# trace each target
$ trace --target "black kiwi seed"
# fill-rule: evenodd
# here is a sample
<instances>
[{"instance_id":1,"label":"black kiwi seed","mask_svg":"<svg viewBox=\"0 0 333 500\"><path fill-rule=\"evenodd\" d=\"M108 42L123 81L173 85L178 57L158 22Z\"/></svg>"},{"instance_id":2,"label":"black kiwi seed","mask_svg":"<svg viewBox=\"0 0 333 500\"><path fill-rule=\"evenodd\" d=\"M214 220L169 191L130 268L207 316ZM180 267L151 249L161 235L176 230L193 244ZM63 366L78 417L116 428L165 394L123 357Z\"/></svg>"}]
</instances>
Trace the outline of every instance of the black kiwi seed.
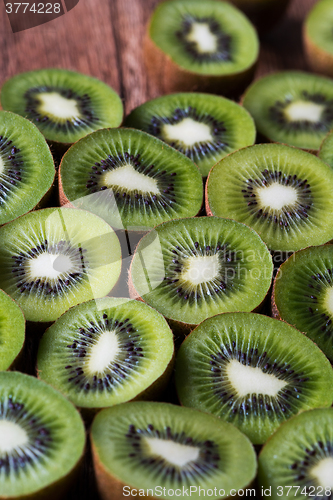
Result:
<instances>
[{"instance_id":1,"label":"black kiwi seed","mask_svg":"<svg viewBox=\"0 0 333 500\"><path fill-rule=\"evenodd\" d=\"M23 173L22 169L23 165L23 159L20 153L20 149L15 146L11 140L4 136L0 136L0 155L3 165L3 170L0 177L0 205L4 204L13 186L18 186L22 180Z\"/></svg>"},{"instance_id":2,"label":"black kiwi seed","mask_svg":"<svg viewBox=\"0 0 333 500\"><path fill-rule=\"evenodd\" d=\"M219 467L220 456L217 445L212 441L201 441L185 434L185 432L178 433L172 432L171 427L166 427L161 430L155 429L153 425L149 424L146 428L137 428L131 424L126 435L127 440L132 449L128 457L136 457L141 463L149 465L152 471L155 471L165 477L171 477L177 481L181 481L185 478L190 480L191 478L196 477L198 468L201 472L209 475L213 470ZM177 443L199 448L200 450L198 458L180 469L168 463L161 457L154 457L147 455L147 452L141 441L146 437L171 440Z\"/></svg>"},{"instance_id":3,"label":"black kiwi seed","mask_svg":"<svg viewBox=\"0 0 333 500\"><path fill-rule=\"evenodd\" d=\"M302 98L306 101L325 106L321 116L320 121L316 122L305 120L289 121L284 114L284 109L291 103L291 99L287 98L284 102L278 101L269 109L270 117L271 119L290 131L294 130L295 131L311 131L315 130L320 131L328 131L332 128L333 120L333 99L327 99L325 95L318 93L310 93L304 90L301 94Z\"/></svg>"},{"instance_id":4,"label":"black kiwi seed","mask_svg":"<svg viewBox=\"0 0 333 500\"><path fill-rule=\"evenodd\" d=\"M90 97L86 94L81 95L70 89L64 89L53 86L41 86L37 87L31 88L25 92L24 97L26 101L26 106L25 111L27 118L35 122L41 122L50 128L71 132L78 126L95 124L100 120L94 113L91 103ZM37 96L43 93L50 93L55 92L68 99L72 99L76 101L79 111L81 116L64 122L54 122L47 116L39 113L37 109L40 104L40 102Z\"/></svg>"},{"instance_id":5,"label":"black kiwi seed","mask_svg":"<svg viewBox=\"0 0 333 500\"><path fill-rule=\"evenodd\" d=\"M303 180L294 175L287 175L279 171L273 171L265 169L258 178L252 179L248 179L242 190L243 196L246 201L250 212L258 218L263 217L269 222L273 222L282 229L286 229L295 219L303 219L307 218L312 205L311 187L306 178ZM277 215L266 212L260 207L260 203L255 192L255 188L266 187L275 182L277 182L283 186L289 186L295 189L297 193L297 203L295 206L283 207Z\"/></svg>"},{"instance_id":6,"label":"black kiwi seed","mask_svg":"<svg viewBox=\"0 0 333 500\"><path fill-rule=\"evenodd\" d=\"M231 37L224 32L218 21L212 17L203 17L201 18L190 15L184 15L181 25L181 29L176 32L177 39L182 42L184 48L191 57L198 62L206 62L232 61L231 46ZM188 40L188 36L192 29L194 23L208 24L210 32L216 36L217 42L216 51L211 53L209 52L199 52L196 47L196 43Z\"/></svg>"},{"instance_id":7,"label":"black kiwi seed","mask_svg":"<svg viewBox=\"0 0 333 500\"><path fill-rule=\"evenodd\" d=\"M169 249L174 257L169 264L164 281L169 293L175 292L184 300L189 300L191 303L201 299L207 299L223 293L228 293L228 290L232 289L232 278L237 275L237 271L239 264L239 260L235 251L233 251L228 243L221 245L218 241L216 244L208 245L196 241L192 248L188 247L183 249L179 247ZM204 289L190 285L183 281L181 276L189 256L212 256L218 254L221 263L219 276L214 278L212 282L207 283L207 287ZM178 286L180 281L183 286ZM190 288L194 288L192 291Z\"/></svg>"},{"instance_id":8,"label":"black kiwi seed","mask_svg":"<svg viewBox=\"0 0 333 500\"><path fill-rule=\"evenodd\" d=\"M80 327L77 331L76 341L72 344L67 346L67 356L71 363L64 368L68 371L68 382L78 386L86 391L106 390L111 392L118 385L122 383L129 374L137 369L140 363L140 358L144 357L144 351L140 336L135 332L138 332L128 318L121 321L115 318L109 318L107 314L103 313L101 322L95 321L90 321L91 327L87 328ZM84 368L85 364L85 359L89 354L89 350L106 330L113 330L117 335L118 345L121 350L108 369L108 373L99 379L96 375L89 375Z\"/></svg>"},{"instance_id":9,"label":"black kiwi seed","mask_svg":"<svg viewBox=\"0 0 333 500\"><path fill-rule=\"evenodd\" d=\"M146 208L155 211L159 211L159 204L163 207L172 205L176 200L174 190L174 181L172 177L177 176L176 172L168 172L164 171L160 172L151 164L147 164L141 159L139 153L134 156L126 152L123 155L119 154L114 156L110 155L103 160L94 164L86 182L86 187L89 194L104 190L109 187L105 185L101 185L100 176L104 173L111 171L125 165L132 165L136 171L141 173L149 177L156 179L158 187L161 193L160 195L154 195L150 193L139 193L132 191L128 192L126 189L114 187L112 192L117 200L117 205L124 209L128 208L132 210L133 205L138 208L142 207L142 202L145 204Z\"/></svg>"},{"instance_id":10,"label":"black kiwi seed","mask_svg":"<svg viewBox=\"0 0 333 500\"><path fill-rule=\"evenodd\" d=\"M24 467L29 463L39 462L42 456L49 454L52 445L51 444L53 440L51 431L44 423L29 410L27 410L24 404L17 399L9 395L6 399L4 397L0 402L0 420L4 419L14 423L20 426L27 432L29 443L20 449L16 449L9 453L6 452L0 456L0 475L3 471L8 476L13 470L18 475L20 469Z\"/></svg>"},{"instance_id":11,"label":"black kiwi seed","mask_svg":"<svg viewBox=\"0 0 333 500\"><path fill-rule=\"evenodd\" d=\"M170 116L162 117L153 116L147 130L151 134L169 143L173 147L190 158L194 155L210 153L223 150L228 147L228 142L226 142L225 137L226 128L223 122L206 113L199 114L195 108L189 105L186 109L177 108ZM192 146L184 146L180 140L178 143L167 141L162 133L161 128L164 124L176 125L186 118L191 118L197 122L206 124L210 126L213 139L213 141L208 143L197 143Z\"/></svg>"},{"instance_id":12,"label":"black kiwi seed","mask_svg":"<svg viewBox=\"0 0 333 500\"><path fill-rule=\"evenodd\" d=\"M85 250L81 247L76 248L72 246L70 242L61 240L58 243L52 244L46 240L37 247L12 256L14 261L11 267L11 271L17 280L16 287L20 289L20 294L29 294L33 288L35 293L42 294L51 297L68 293L68 288L75 287L76 284L81 281L85 273L88 263L84 256ZM71 260L74 272L64 274L63 279L59 278L55 280L51 279L47 279L40 278L36 280L30 280L29 277L28 265L30 260L46 252L51 255L59 254L68 256ZM54 269L57 269L56 259L53 264Z\"/></svg>"}]
</instances>

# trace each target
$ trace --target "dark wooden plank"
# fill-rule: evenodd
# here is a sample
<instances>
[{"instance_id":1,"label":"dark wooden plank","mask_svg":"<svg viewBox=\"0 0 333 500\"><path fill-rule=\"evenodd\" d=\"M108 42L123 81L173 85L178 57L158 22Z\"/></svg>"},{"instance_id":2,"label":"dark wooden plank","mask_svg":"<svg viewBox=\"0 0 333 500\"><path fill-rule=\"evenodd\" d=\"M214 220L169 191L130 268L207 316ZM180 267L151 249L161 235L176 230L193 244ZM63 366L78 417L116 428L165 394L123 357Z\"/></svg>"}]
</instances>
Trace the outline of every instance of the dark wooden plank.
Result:
<instances>
[{"instance_id":1,"label":"dark wooden plank","mask_svg":"<svg viewBox=\"0 0 333 500\"><path fill-rule=\"evenodd\" d=\"M124 100L126 112L148 99L168 91L168 82L163 82L160 87L153 86L146 72L143 55L143 39L150 13L159 0L81 0L75 8L64 16L43 25L18 33L12 34L5 10L4 3L0 4L1 83L9 77L19 72L45 67L62 67L72 69L98 77L116 89ZM302 49L301 36L301 27L304 15L317 0L293 0L285 18L277 28L263 38L257 75L262 75L275 70L290 69L294 68L303 70L307 68Z\"/></svg>"},{"instance_id":2,"label":"dark wooden plank","mask_svg":"<svg viewBox=\"0 0 333 500\"><path fill-rule=\"evenodd\" d=\"M149 16L158 0L80 0L79 4L67 14L46 24L13 35L5 10L4 3L0 1L0 30L1 68L0 85L9 77L19 72L46 67L61 67L76 70L99 78L110 85L121 94L127 112L148 99L168 91L168 82L162 82L160 86L154 85L150 80L144 65L143 40ZM262 39L260 57L256 75L258 77L271 72L286 69L308 70L302 47L302 24L306 14L317 0L292 0L286 16L281 23ZM98 500L98 495L95 488L89 447L80 477L68 496L68 500Z\"/></svg>"}]
</instances>

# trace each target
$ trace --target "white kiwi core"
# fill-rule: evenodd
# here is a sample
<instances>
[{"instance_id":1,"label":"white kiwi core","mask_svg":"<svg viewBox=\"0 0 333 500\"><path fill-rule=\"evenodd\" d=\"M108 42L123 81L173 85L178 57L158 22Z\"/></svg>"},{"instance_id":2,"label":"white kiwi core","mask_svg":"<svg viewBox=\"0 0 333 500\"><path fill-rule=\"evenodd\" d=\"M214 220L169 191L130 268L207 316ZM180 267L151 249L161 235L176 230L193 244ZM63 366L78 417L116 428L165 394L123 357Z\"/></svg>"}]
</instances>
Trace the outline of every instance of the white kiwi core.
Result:
<instances>
[{"instance_id":1,"label":"white kiwi core","mask_svg":"<svg viewBox=\"0 0 333 500\"><path fill-rule=\"evenodd\" d=\"M212 142L213 138L211 132L211 128L207 124L199 122L191 118L188 117L175 124L164 124L162 128L162 133L165 138L170 142L180 141L185 147L187 146L190 147L197 143L204 142Z\"/></svg>"},{"instance_id":2,"label":"white kiwi core","mask_svg":"<svg viewBox=\"0 0 333 500\"><path fill-rule=\"evenodd\" d=\"M305 101L295 101L290 104L284 109L284 113L290 121L306 121L315 123L320 121L322 113L324 109L324 106L316 103Z\"/></svg>"},{"instance_id":3,"label":"white kiwi core","mask_svg":"<svg viewBox=\"0 0 333 500\"><path fill-rule=\"evenodd\" d=\"M186 35L186 40L190 42L194 42L196 45L196 50L200 53L215 53L217 50L217 36L212 32L208 23L203 23L195 22L192 24L191 31Z\"/></svg>"},{"instance_id":4,"label":"white kiwi core","mask_svg":"<svg viewBox=\"0 0 333 500\"><path fill-rule=\"evenodd\" d=\"M49 92L45 93L41 93L37 96L40 101L39 111L45 114L53 116L61 120L73 120L79 118L81 113L79 112L77 101L74 99L68 99L56 92Z\"/></svg>"},{"instance_id":5,"label":"white kiwi core","mask_svg":"<svg viewBox=\"0 0 333 500\"><path fill-rule=\"evenodd\" d=\"M331 288L327 288L326 293L324 300L324 305L326 308L329 314L331 314L333 317L333 287L329 287Z\"/></svg>"},{"instance_id":6,"label":"white kiwi core","mask_svg":"<svg viewBox=\"0 0 333 500\"><path fill-rule=\"evenodd\" d=\"M89 356L89 360L86 366L86 371L91 374L102 372L108 368L110 364L114 361L120 349L117 334L113 331L105 331L98 339L97 341L91 348Z\"/></svg>"},{"instance_id":7,"label":"white kiwi core","mask_svg":"<svg viewBox=\"0 0 333 500\"><path fill-rule=\"evenodd\" d=\"M210 281L219 276L220 265L219 259L217 254L210 256L195 256L189 257L186 261L184 270L181 274L181 278L185 281L187 281L194 285L198 285Z\"/></svg>"},{"instance_id":8,"label":"white kiwi core","mask_svg":"<svg viewBox=\"0 0 333 500\"><path fill-rule=\"evenodd\" d=\"M29 440L28 436L26 432L22 427L15 423L11 421L2 419L4 420L0 420L0 456L6 453L11 454L15 449L27 446L29 444Z\"/></svg>"},{"instance_id":9,"label":"white kiwi core","mask_svg":"<svg viewBox=\"0 0 333 500\"><path fill-rule=\"evenodd\" d=\"M257 189L256 193L260 203L264 207L270 207L271 209L280 210L284 207L292 205L297 202L297 191L293 187L289 186L283 186L278 182L274 182L266 187L261 187Z\"/></svg>"},{"instance_id":10,"label":"white kiwi core","mask_svg":"<svg viewBox=\"0 0 333 500\"><path fill-rule=\"evenodd\" d=\"M314 466L311 470L311 474L316 480L319 486L325 488L329 488L333 489L333 457L328 457L319 461L319 463Z\"/></svg>"},{"instance_id":11,"label":"white kiwi core","mask_svg":"<svg viewBox=\"0 0 333 500\"><path fill-rule=\"evenodd\" d=\"M287 382L279 379L274 375L265 373L258 367L253 367L244 365L234 358L228 364L226 368L228 379L230 383L237 393L238 397L244 397L249 394L261 394L271 396L277 396L278 392L287 385Z\"/></svg>"},{"instance_id":12,"label":"white kiwi core","mask_svg":"<svg viewBox=\"0 0 333 500\"><path fill-rule=\"evenodd\" d=\"M0 154L0 176L4 171L5 167L4 162Z\"/></svg>"},{"instance_id":13,"label":"white kiwi core","mask_svg":"<svg viewBox=\"0 0 333 500\"><path fill-rule=\"evenodd\" d=\"M171 440L164 440L157 438L144 437L144 441L148 448L150 454L160 457L171 464L180 467L184 467L189 463L198 459L200 451L199 447L196 447L178 443Z\"/></svg>"},{"instance_id":14,"label":"white kiwi core","mask_svg":"<svg viewBox=\"0 0 333 500\"><path fill-rule=\"evenodd\" d=\"M55 279L59 278L62 274L68 274L73 271L73 264L69 256L61 254L51 254L44 252L39 255L29 260L28 269L30 276L32 280L43 277L50 279Z\"/></svg>"},{"instance_id":15,"label":"white kiwi core","mask_svg":"<svg viewBox=\"0 0 333 500\"><path fill-rule=\"evenodd\" d=\"M104 175L103 180L106 186L110 188L114 186L118 186L123 189L127 191L137 191L143 193L151 193L157 195L161 193L158 187L157 182L154 178L147 176L135 170L132 165L128 164L109 171Z\"/></svg>"}]
</instances>

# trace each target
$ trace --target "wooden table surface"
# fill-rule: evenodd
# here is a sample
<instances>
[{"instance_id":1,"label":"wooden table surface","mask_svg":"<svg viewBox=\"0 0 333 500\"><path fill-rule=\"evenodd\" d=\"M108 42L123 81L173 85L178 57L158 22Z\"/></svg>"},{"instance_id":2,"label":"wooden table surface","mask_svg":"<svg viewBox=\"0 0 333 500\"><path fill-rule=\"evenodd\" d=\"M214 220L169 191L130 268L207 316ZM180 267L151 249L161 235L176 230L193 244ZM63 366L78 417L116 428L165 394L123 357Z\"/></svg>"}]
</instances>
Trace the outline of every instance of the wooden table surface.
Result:
<instances>
[{"instance_id":1,"label":"wooden table surface","mask_svg":"<svg viewBox=\"0 0 333 500\"><path fill-rule=\"evenodd\" d=\"M19 72L46 67L60 67L76 70L100 78L118 91L123 99L126 113L150 98L168 93L168 82L162 81L159 87L151 83L146 73L143 60L142 41L148 18L158 0L81 0L73 10L47 24L17 33L13 33L5 11L5 3L10 0L4 0L0 5L0 58L1 62L0 85L9 77ZM257 76L284 69L308 70L303 52L301 32L305 15L317 0L292 0L285 17L278 26L262 39L260 58L257 70ZM97 500L98 496L95 490L91 465L88 460L76 485L67 498L74 500Z\"/></svg>"},{"instance_id":2,"label":"wooden table surface","mask_svg":"<svg viewBox=\"0 0 333 500\"><path fill-rule=\"evenodd\" d=\"M76 70L100 78L120 93L124 101L126 113L146 100L168 92L168 82L164 81L159 87L151 83L145 70L143 59L142 40L149 15L159 0L81 0L76 7L65 15L45 24L13 35L5 10L5 3L10 0L4 0L0 5L0 31L1 63L0 84L9 77L19 72L46 67L61 67ZM307 66L302 50L301 28L304 17L316 0L291 0L291 4L283 21L263 39L257 75L262 75L275 70L290 69L306 70Z\"/></svg>"}]
</instances>

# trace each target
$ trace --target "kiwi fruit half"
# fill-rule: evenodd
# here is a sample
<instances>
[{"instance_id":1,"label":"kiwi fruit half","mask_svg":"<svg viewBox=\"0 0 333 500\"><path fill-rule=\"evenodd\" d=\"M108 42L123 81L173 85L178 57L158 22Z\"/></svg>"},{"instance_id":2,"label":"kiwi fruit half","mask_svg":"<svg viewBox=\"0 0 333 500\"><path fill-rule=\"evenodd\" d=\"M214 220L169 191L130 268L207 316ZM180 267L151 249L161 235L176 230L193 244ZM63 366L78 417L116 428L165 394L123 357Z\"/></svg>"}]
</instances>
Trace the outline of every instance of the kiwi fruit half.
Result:
<instances>
[{"instance_id":1,"label":"kiwi fruit half","mask_svg":"<svg viewBox=\"0 0 333 500\"><path fill-rule=\"evenodd\" d=\"M28 322L52 322L73 305L95 298L107 295L116 283L121 272L121 254L119 241L115 233L103 220L88 212L69 208L49 208L27 214L0 228L0 287L14 299L21 307Z\"/></svg>"},{"instance_id":2,"label":"kiwi fruit half","mask_svg":"<svg viewBox=\"0 0 333 500\"><path fill-rule=\"evenodd\" d=\"M333 12L333 0L321 0L316 2L307 17L304 24L303 35L304 43L309 64L314 71L333 77L333 38L332 34Z\"/></svg>"},{"instance_id":3,"label":"kiwi fruit half","mask_svg":"<svg viewBox=\"0 0 333 500\"><path fill-rule=\"evenodd\" d=\"M234 93L249 82L252 78L258 56L259 46L258 38L254 27L242 12L233 6L225 2L218 2L211 0L200 2L193 0L171 0L160 3L155 10L150 21L146 43L147 65L152 77L159 83L164 80L168 82L168 88L174 90L201 90L214 92L220 94L226 92Z\"/></svg>"},{"instance_id":4,"label":"kiwi fruit half","mask_svg":"<svg viewBox=\"0 0 333 500\"><path fill-rule=\"evenodd\" d=\"M333 486L333 409L322 408L303 412L284 423L281 426L263 448L259 456L258 482L261 487L271 492L270 497L275 500L281 499L285 500L291 497L297 499L312 498L320 498L327 500L331 498Z\"/></svg>"},{"instance_id":5,"label":"kiwi fruit half","mask_svg":"<svg viewBox=\"0 0 333 500\"><path fill-rule=\"evenodd\" d=\"M214 95L195 93L179 93L165 96L148 101L131 112L125 121L125 126L137 128L157 137L175 148L190 158L199 168L203 177L207 177L210 169L216 162L228 154L240 148L254 144L256 136L256 130L253 120L247 111L233 101Z\"/></svg>"},{"instance_id":6,"label":"kiwi fruit half","mask_svg":"<svg viewBox=\"0 0 333 500\"><path fill-rule=\"evenodd\" d=\"M55 177L55 169L53 159L49 148L43 136L33 124L24 118L13 113L0 110L0 226L28 212L33 209L46 198L50 191Z\"/></svg>"},{"instance_id":7,"label":"kiwi fruit half","mask_svg":"<svg viewBox=\"0 0 333 500\"><path fill-rule=\"evenodd\" d=\"M329 132L323 141L320 148L318 155L320 159L326 163L332 168L333 168L333 131Z\"/></svg>"},{"instance_id":8,"label":"kiwi fruit half","mask_svg":"<svg viewBox=\"0 0 333 500\"><path fill-rule=\"evenodd\" d=\"M59 143L63 146L71 144L95 130L107 127L116 127L120 125L123 117L123 107L119 96L113 89L99 80L83 74L63 69L50 68L27 72L16 75L5 82L1 90L1 104L4 110L12 111L27 118L36 125L49 142Z\"/></svg>"},{"instance_id":9,"label":"kiwi fruit half","mask_svg":"<svg viewBox=\"0 0 333 500\"><path fill-rule=\"evenodd\" d=\"M56 390L36 378L16 372L0 372L0 500L64 499L64 489L72 476L83 454L85 442L85 432L83 423L79 414L72 404Z\"/></svg>"},{"instance_id":10,"label":"kiwi fruit half","mask_svg":"<svg viewBox=\"0 0 333 500\"><path fill-rule=\"evenodd\" d=\"M242 310L251 311L258 307L264 299L271 284L273 263L269 251L257 233L246 226L235 221L219 218L202 217L170 221L160 225L141 239L135 252L130 268L130 291L133 296L139 297L163 314L167 318L177 322L182 326L195 325L207 318L222 312Z\"/></svg>"},{"instance_id":11,"label":"kiwi fruit half","mask_svg":"<svg viewBox=\"0 0 333 500\"><path fill-rule=\"evenodd\" d=\"M39 377L60 391L77 406L88 408L98 408L110 406L133 399L144 393L152 393L154 383L157 395L171 373L174 348L172 332L163 316L142 302L125 299L108 297L87 302L72 308L59 318L45 333L40 343L38 355L38 373Z\"/></svg>"},{"instance_id":12,"label":"kiwi fruit half","mask_svg":"<svg viewBox=\"0 0 333 500\"><path fill-rule=\"evenodd\" d=\"M25 337L25 319L22 311L18 305L2 290L0 290L0 371L8 369L19 354L23 346Z\"/></svg>"},{"instance_id":13,"label":"kiwi fruit half","mask_svg":"<svg viewBox=\"0 0 333 500\"><path fill-rule=\"evenodd\" d=\"M275 278L273 300L273 309L274 315L279 317L291 324L311 338L323 351L333 363L333 329L332 325L333 315L333 245L329 244L305 249L295 253L281 266Z\"/></svg>"},{"instance_id":14,"label":"kiwi fruit half","mask_svg":"<svg viewBox=\"0 0 333 500\"><path fill-rule=\"evenodd\" d=\"M281 18L285 12L291 0L228 0L245 13L261 33L269 31Z\"/></svg>"},{"instance_id":15,"label":"kiwi fruit half","mask_svg":"<svg viewBox=\"0 0 333 500\"><path fill-rule=\"evenodd\" d=\"M311 245L320 245L333 238L333 171L329 166L311 154L301 150L278 144L261 144L242 149L223 159L212 168L206 186L206 209L208 214L235 219L248 225L258 232L271 250L285 252L292 252Z\"/></svg>"},{"instance_id":16,"label":"kiwi fruit half","mask_svg":"<svg viewBox=\"0 0 333 500\"><path fill-rule=\"evenodd\" d=\"M266 76L253 83L246 92L243 99L243 104L253 117L258 131L263 136L273 142L280 142L303 149L317 151L324 137L333 126L333 80L313 74L295 71L285 71Z\"/></svg>"},{"instance_id":17,"label":"kiwi fruit half","mask_svg":"<svg viewBox=\"0 0 333 500\"><path fill-rule=\"evenodd\" d=\"M120 500L127 491L136 490L136 494L153 497L170 498L176 495L184 498L191 490L191 498L198 500L204 491L213 499L229 497L232 493L248 486L254 478L256 471L256 456L249 440L234 427L213 416L190 409L163 403L133 402L127 403L103 410L96 416L91 429L92 449L97 480L103 500Z\"/></svg>"},{"instance_id":18,"label":"kiwi fruit half","mask_svg":"<svg viewBox=\"0 0 333 500\"><path fill-rule=\"evenodd\" d=\"M203 198L203 187L200 172L191 160L163 142L141 131L133 129L108 129L94 132L72 146L62 159L59 180L61 205L68 204L91 211L105 220L114 228L143 231L169 219L194 216L200 211Z\"/></svg>"},{"instance_id":19,"label":"kiwi fruit half","mask_svg":"<svg viewBox=\"0 0 333 500\"><path fill-rule=\"evenodd\" d=\"M331 365L317 346L299 331L284 322L258 314L237 312L222 314L208 319L194 329L181 345L176 362L176 385L179 398L183 405L212 413L236 426L256 444L263 444L281 423L300 411L316 407L330 406L333 401L333 373Z\"/></svg>"}]
</instances>

